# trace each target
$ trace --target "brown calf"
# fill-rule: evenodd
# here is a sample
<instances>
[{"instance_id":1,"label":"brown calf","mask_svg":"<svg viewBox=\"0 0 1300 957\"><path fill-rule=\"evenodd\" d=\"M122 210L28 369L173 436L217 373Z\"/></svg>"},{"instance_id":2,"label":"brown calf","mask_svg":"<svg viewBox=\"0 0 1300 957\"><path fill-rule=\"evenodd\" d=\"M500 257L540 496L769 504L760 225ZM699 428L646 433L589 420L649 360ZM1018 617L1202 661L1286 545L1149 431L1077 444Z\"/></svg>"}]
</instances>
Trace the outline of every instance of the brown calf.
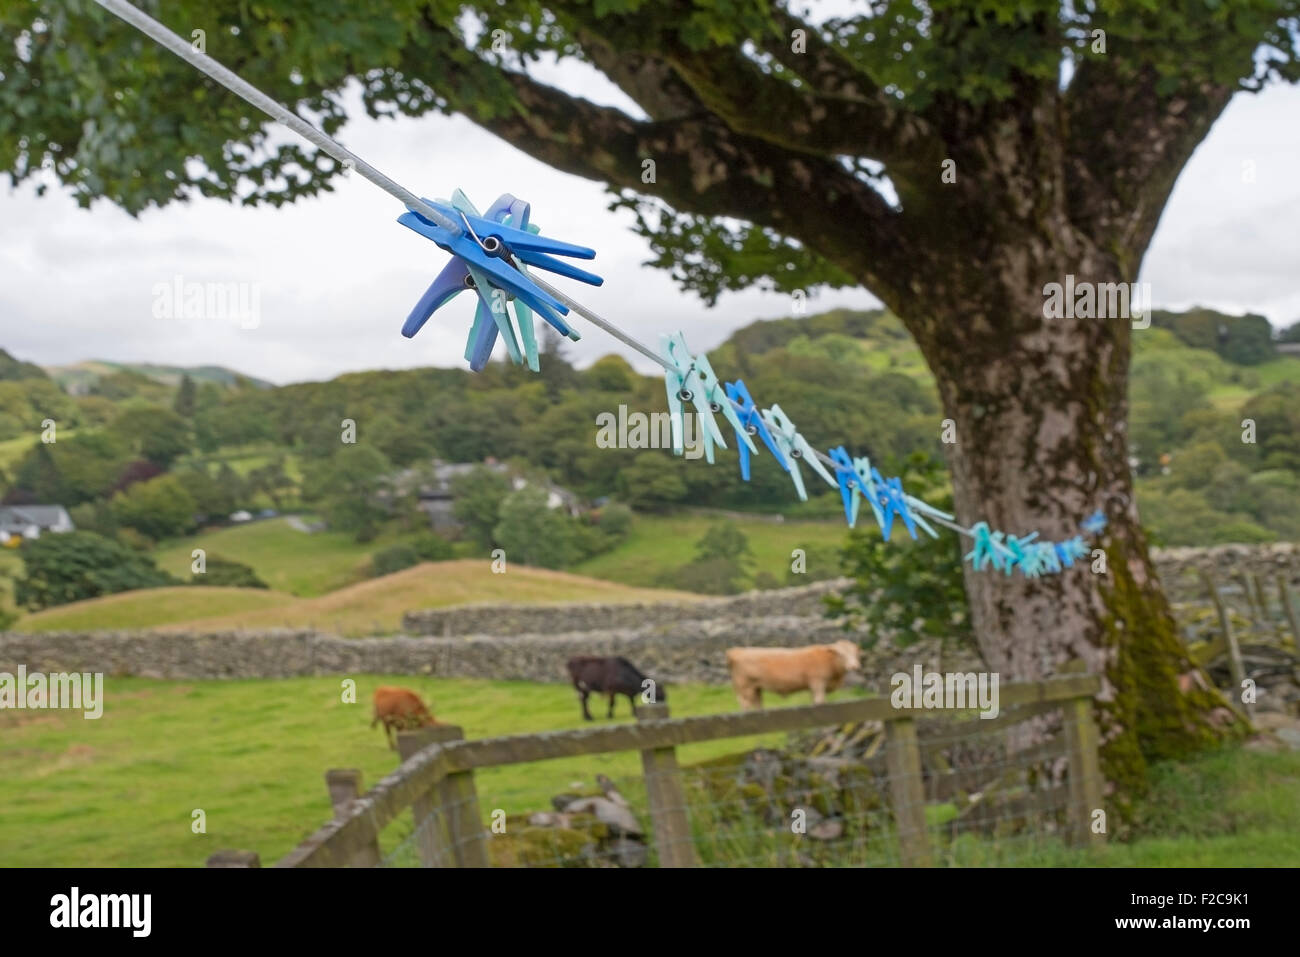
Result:
<instances>
[{"instance_id":1,"label":"brown calf","mask_svg":"<svg viewBox=\"0 0 1300 957\"><path fill-rule=\"evenodd\" d=\"M393 737L393 729L406 730L438 724L435 719L415 692L397 686L382 686L377 688L374 694L374 717L371 724L372 729L377 723L382 722L390 748L395 748Z\"/></svg>"}]
</instances>

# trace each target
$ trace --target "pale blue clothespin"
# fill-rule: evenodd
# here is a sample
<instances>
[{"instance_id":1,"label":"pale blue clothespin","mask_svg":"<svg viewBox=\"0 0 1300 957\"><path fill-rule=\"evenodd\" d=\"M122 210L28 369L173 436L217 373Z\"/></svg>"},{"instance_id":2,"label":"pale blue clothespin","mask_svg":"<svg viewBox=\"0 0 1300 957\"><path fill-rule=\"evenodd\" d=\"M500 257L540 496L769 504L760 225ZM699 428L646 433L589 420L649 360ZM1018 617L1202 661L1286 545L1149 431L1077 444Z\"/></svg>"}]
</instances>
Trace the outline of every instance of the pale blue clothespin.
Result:
<instances>
[{"instance_id":1,"label":"pale blue clothespin","mask_svg":"<svg viewBox=\"0 0 1300 957\"><path fill-rule=\"evenodd\" d=\"M760 437L783 470L789 472L789 465L759 412L743 381L738 380L724 385L726 395L747 435ZM750 446L741 441L738 446L742 477L746 481L750 481Z\"/></svg>"},{"instance_id":2,"label":"pale blue clothespin","mask_svg":"<svg viewBox=\"0 0 1300 957\"><path fill-rule=\"evenodd\" d=\"M692 355L682 333L661 336L660 354L666 364L665 381L675 454L684 454L684 435L683 402L690 402L696 409L707 462L714 463L714 446L727 447L713 415L721 412L750 451L756 451L705 354Z\"/></svg>"},{"instance_id":3,"label":"pale blue clothespin","mask_svg":"<svg viewBox=\"0 0 1300 957\"><path fill-rule=\"evenodd\" d=\"M1054 544L1050 543L1036 543L1035 550L1039 554L1041 568L1044 572L1057 573L1061 571L1061 560Z\"/></svg>"},{"instance_id":4,"label":"pale blue clothespin","mask_svg":"<svg viewBox=\"0 0 1300 957\"><path fill-rule=\"evenodd\" d=\"M854 468L861 496L865 499L871 508L878 527L883 529L884 523L884 514L881 506L879 490L876 485L875 478L879 473L874 470L868 457L864 456L853 459Z\"/></svg>"},{"instance_id":5,"label":"pale blue clothespin","mask_svg":"<svg viewBox=\"0 0 1300 957\"><path fill-rule=\"evenodd\" d=\"M794 424L777 404L767 409L761 410L760 414L789 465L788 473L794 483L798 495L801 501L807 501L807 496L798 463L801 459L805 461L832 487L838 487L838 483L829 474L818 458L816 452L797 430Z\"/></svg>"},{"instance_id":6,"label":"pale blue clothespin","mask_svg":"<svg viewBox=\"0 0 1300 957\"><path fill-rule=\"evenodd\" d=\"M1096 535L1101 533L1106 527L1108 523L1105 515L1101 510L1097 510L1081 523L1081 528L1090 535Z\"/></svg>"},{"instance_id":7,"label":"pale blue clothespin","mask_svg":"<svg viewBox=\"0 0 1300 957\"><path fill-rule=\"evenodd\" d=\"M1024 553L1021 557L1019 566L1023 574L1029 578L1038 578L1046 571L1043 543L1033 543L1025 546ZM1051 552L1050 548L1046 551Z\"/></svg>"}]
</instances>

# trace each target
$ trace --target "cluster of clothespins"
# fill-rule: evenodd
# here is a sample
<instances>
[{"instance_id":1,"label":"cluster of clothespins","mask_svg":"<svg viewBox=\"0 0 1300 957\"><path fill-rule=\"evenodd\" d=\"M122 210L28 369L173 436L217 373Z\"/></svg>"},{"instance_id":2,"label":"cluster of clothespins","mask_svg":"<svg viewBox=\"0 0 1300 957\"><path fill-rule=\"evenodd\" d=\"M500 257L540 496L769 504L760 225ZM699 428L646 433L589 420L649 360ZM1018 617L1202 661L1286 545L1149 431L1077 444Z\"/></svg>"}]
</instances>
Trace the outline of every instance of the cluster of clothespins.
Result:
<instances>
[{"instance_id":1,"label":"cluster of clothespins","mask_svg":"<svg viewBox=\"0 0 1300 957\"><path fill-rule=\"evenodd\" d=\"M482 216L459 189L450 201L435 202L416 196L293 112L125 0L95 0L199 70L403 203L408 211L397 219L453 256L410 313L401 333L413 337L437 309L463 291L472 290L478 303L464 354L475 372L486 366L499 335L512 361L539 370L534 312L569 339L580 338L564 318L572 310L664 367L675 453L684 454L684 408L688 402L698 413L707 460L713 463L715 446L727 447L714 416L721 413L736 433L743 479L748 480L756 435L791 478L801 500L808 499L798 462L803 459L827 483L840 491L849 525L855 526L861 502L865 500L887 541L897 520L915 540L918 528L937 538L933 522L973 539L975 548L966 557L978 570L989 566L1008 573L1017 568L1030 577L1067 568L1088 552L1080 535L1061 543L1038 542L1036 533L1021 538L991 530L984 521L965 529L951 516L904 492L899 477L884 479L866 457L853 457L841 446L824 455L809 444L779 405L758 409L742 380L722 384L703 353L692 353L681 333L664 337L656 352L531 273L535 268L598 286L603 280L557 257L593 259L595 250L542 237L538 226L529 221L530 205L505 193ZM1084 531L1097 535L1105 526L1105 517L1098 511L1083 524ZM514 321L507 306L514 302Z\"/></svg>"},{"instance_id":2,"label":"cluster of clothespins","mask_svg":"<svg viewBox=\"0 0 1300 957\"><path fill-rule=\"evenodd\" d=\"M626 336L619 336L663 366L674 452L685 454L684 415L688 405L695 410L707 462L715 462L715 447L728 447L714 415L722 414L736 436L742 478L749 482L756 436L790 477L801 501L808 497L798 462L803 461L822 479L839 490L849 526L855 528L862 501L868 504L886 542L899 520L914 540L919 529L936 538L935 523L972 538L975 547L965 556L978 571L989 567L1009 574L1018 569L1029 578L1062 571L1090 552L1081 535L1059 543L1039 541L1036 532L1022 537L993 530L985 521L965 529L952 516L905 492L899 477L884 478L866 457L853 457L842 445L823 454L810 445L779 405L759 409L743 381L722 383L704 353L692 353L681 332L663 336L657 354ZM529 204L504 193L482 217L459 189L450 202L424 202L465 226L455 233L413 210L400 216L398 221L432 240L453 256L407 318L402 335L413 336L437 309L463 290L473 289L478 302L465 354L474 372L485 367L499 333L513 362L539 369L532 313L538 313L562 334L577 341L578 335L564 320L568 306L536 284L527 267L532 266L600 286L602 279L554 257L595 258L591 249L540 237L538 227L529 222ZM1091 536L1104 530L1106 518L1098 511L1080 526ZM514 301L515 325L505 306Z\"/></svg>"}]
</instances>

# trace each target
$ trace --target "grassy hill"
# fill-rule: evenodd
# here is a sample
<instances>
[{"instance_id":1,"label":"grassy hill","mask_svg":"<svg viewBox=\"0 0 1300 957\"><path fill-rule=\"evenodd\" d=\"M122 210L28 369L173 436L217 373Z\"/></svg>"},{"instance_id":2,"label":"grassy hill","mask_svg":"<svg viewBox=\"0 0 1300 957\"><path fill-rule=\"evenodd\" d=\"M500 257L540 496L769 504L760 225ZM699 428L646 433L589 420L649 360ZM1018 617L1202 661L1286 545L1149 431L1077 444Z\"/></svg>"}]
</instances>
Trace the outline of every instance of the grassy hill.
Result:
<instances>
[{"instance_id":1,"label":"grassy hill","mask_svg":"<svg viewBox=\"0 0 1300 957\"><path fill-rule=\"evenodd\" d=\"M185 580L189 580L193 549L203 549L207 555L236 560L250 566L270 588L300 597L321 595L364 579L368 562L374 552L397 539L391 534L368 543L358 543L349 535L328 531L308 534L293 529L286 518L277 518L212 530L167 543L153 554L158 567Z\"/></svg>"},{"instance_id":2,"label":"grassy hill","mask_svg":"<svg viewBox=\"0 0 1300 957\"><path fill-rule=\"evenodd\" d=\"M129 591L61 605L23 616L12 628L17 632L34 632L132 629L187 622L197 617L208 617L282 606L294 600L292 595L256 588L178 586Z\"/></svg>"},{"instance_id":3,"label":"grassy hill","mask_svg":"<svg viewBox=\"0 0 1300 957\"><path fill-rule=\"evenodd\" d=\"M575 601L610 602L693 600L700 596L666 590L637 588L561 572L514 566L501 575L492 572L488 561L456 561L425 564L349 586L318 597L302 598L283 592L258 589L191 586L137 590L63 605L25 616L13 628L17 631L99 630L156 627L211 630L283 627L320 629L348 636L390 633L399 629L402 614L409 610L477 602L545 603Z\"/></svg>"},{"instance_id":4,"label":"grassy hill","mask_svg":"<svg viewBox=\"0 0 1300 957\"><path fill-rule=\"evenodd\" d=\"M260 388L273 388L274 384L219 366L180 367L145 363L118 363L92 359L61 366L45 366L44 371L59 385L70 391L83 391L96 383L99 379L117 372L134 372L148 377L162 384L174 387L180 384L182 376L187 375L197 383L208 382L223 386L233 386L240 378Z\"/></svg>"},{"instance_id":5,"label":"grassy hill","mask_svg":"<svg viewBox=\"0 0 1300 957\"><path fill-rule=\"evenodd\" d=\"M630 584L656 581L661 574L688 562L694 557L695 543L713 522L721 520L706 514L681 513L662 516L640 516L633 524L628 538L616 548L579 564L573 569L578 573ZM753 558L752 571L755 575L765 572L783 583L792 563L791 549L801 546L839 547L844 542L846 531L842 520L778 522L756 516L751 518L732 518L748 539Z\"/></svg>"}]
</instances>

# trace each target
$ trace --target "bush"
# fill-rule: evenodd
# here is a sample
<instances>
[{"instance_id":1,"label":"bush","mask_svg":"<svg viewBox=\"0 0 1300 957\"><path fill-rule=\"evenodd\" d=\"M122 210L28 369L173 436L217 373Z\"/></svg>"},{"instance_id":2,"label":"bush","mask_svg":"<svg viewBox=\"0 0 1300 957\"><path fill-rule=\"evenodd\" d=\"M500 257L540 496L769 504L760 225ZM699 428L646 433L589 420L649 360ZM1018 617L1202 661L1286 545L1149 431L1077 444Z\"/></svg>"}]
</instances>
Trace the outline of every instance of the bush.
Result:
<instances>
[{"instance_id":1,"label":"bush","mask_svg":"<svg viewBox=\"0 0 1300 957\"><path fill-rule=\"evenodd\" d=\"M397 572L416 565L420 563L420 556L412 546L401 544L383 549L375 553L371 560L371 571L372 577L379 577Z\"/></svg>"},{"instance_id":2,"label":"bush","mask_svg":"<svg viewBox=\"0 0 1300 957\"><path fill-rule=\"evenodd\" d=\"M32 611L61 604L129 590L179 584L178 580L156 567L151 559L121 544L94 533L77 531L61 534L49 533L23 544L20 553L24 561L25 573L15 584L15 603Z\"/></svg>"},{"instance_id":3,"label":"bush","mask_svg":"<svg viewBox=\"0 0 1300 957\"><path fill-rule=\"evenodd\" d=\"M167 475L134 484L111 499L112 517L121 525L133 528L145 536L157 540L184 534L194 528L195 500L180 479L173 475Z\"/></svg>"},{"instance_id":4,"label":"bush","mask_svg":"<svg viewBox=\"0 0 1300 957\"><path fill-rule=\"evenodd\" d=\"M745 570L736 559L721 557L697 558L697 559L661 575L657 583L662 586L711 595L729 595L741 593Z\"/></svg>"},{"instance_id":5,"label":"bush","mask_svg":"<svg viewBox=\"0 0 1300 957\"><path fill-rule=\"evenodd\" d=\"M964 584L962 539L945 533L933 540L922 532L914 542L897 526L889 542L885 542L865 503L856 528L851 530L841 556L843 571L855 580L848 593L854 601L848 603L843 596L826 596L829 617L844 617L854 626L865 620L872 633L869 644L890 633L901 648L924 638L934 637L960 644L973 644L974 638ZM942 464L931 457L917 455L904 462L904 484L937 508L952 511L951 494L941 490Z\"/></svg>"},{"instance_id":6,"label":"bush","mask_svg":"<svg viewBox=\"0 0 1300 957\"><path fill-rule=\"evenodd\" d=\"M500 506L500 520L493 532L493 538L506 552L508 559L532 566L557 569L562 568L576 560L580 553L576 540L577 523L563 512L547 508L547 493L536 486L529 485L505 497Z\"/></svg>"},{"instance_id":7,"label":"bush","mask_svg":"<svg viewBox=\"0 0 1300 957\"><path fill-rule=\"evenodd\" d=\"M411 542L411 547L420 560L433 562L449 560L454 557L454 549L452 543L431 531L418 536Z\"/></svg>"},{"instance_id":8,"label":"bush","mask_svg":"<svg viewBox=\"0 0 1300 957\"><path fill-rule=\"evenodd\" d=\"M214 586L256 588L267 589L268 585L258 577L253 569L248 565L216 556L207 556L205 560L205 571L201 574L192 574L191 584L205 586Z\"/></svg>"},{"instance_id":9,"label":"bush","mask_svg":"<svg viewBox=\"0 0 1300 957\"><path fill-rule=\"evenodd\" d=\"M696 543L696 557L690 562L661 576L660 583L672 587L705 594L720 595L736 594L742 591L752 558L747 538L734 522L725 521L712 525Z\"/></svg>"}]
</instances>

